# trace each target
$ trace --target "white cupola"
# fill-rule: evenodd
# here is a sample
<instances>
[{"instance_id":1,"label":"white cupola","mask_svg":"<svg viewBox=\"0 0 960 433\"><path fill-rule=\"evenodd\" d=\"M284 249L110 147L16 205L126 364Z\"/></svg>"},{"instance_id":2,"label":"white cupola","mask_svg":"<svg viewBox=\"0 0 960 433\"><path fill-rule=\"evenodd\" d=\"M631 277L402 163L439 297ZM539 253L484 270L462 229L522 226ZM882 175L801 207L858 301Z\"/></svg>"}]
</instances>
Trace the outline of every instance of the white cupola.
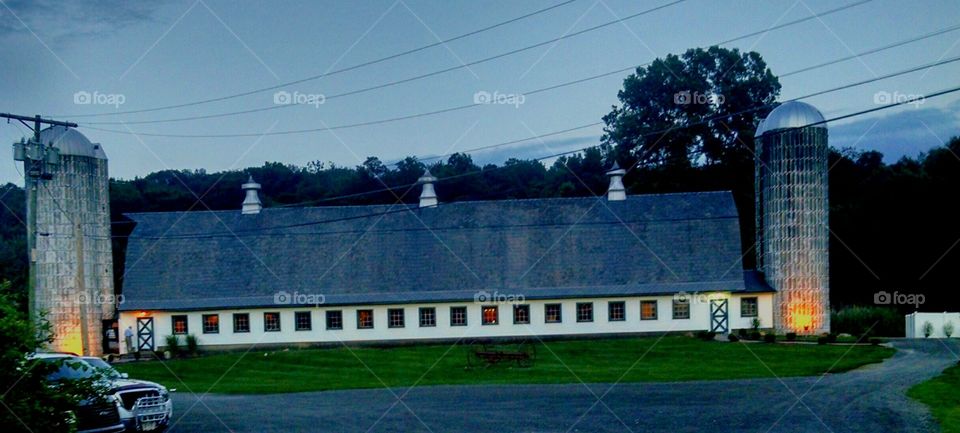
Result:
<instances>
[{"instance_id":1,"label":"white cupola","mask_svg":"<svg viewBox=\"0 0 960 433\"><path fill-rule=\"evenodd\" d=\"M610 179L608 190L608 201L619 201L626 200L626 191L622 179L626 172L625 170L619 167L618 163L615 160L611 169L606 174Z\"/></svg>"},{"instance_id":2,"label":"white cupola","mask_svg":"<svg viewBox=\"0 0 960 433\"><path fill-rule=\"evenodd\" d=\"M434 183L438 180L430 172L428 168L418 180L418 183L422 185L422 191L420 198L419 207L434 207L438 205L438 201L434 187Z\"/></svg>"},{"instance_id":3,"label":"white cupola","mask_svg":"<svg viewBox=\"0 0 960 433\"><path fill-rule=\"evenodd\" d=\"M248 180L248 181L241 186L245 193L245 198L242 204L242 214L259 214L262 208L262 204L259 198L258 192L261 188L260 184L255 182L251 175Z\"/></svg>"}]
</instances>

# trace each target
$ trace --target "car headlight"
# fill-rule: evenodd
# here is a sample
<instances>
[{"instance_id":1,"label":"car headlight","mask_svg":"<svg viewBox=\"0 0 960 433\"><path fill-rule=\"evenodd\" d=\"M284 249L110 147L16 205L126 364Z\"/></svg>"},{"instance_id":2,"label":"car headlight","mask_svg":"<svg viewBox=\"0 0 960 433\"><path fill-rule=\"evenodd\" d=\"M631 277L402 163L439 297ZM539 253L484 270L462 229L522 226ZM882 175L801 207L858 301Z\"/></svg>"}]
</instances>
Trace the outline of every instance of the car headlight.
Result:
<instances>
[{"instance_id":1,"label":"car headlight","mask_svg":"<svg viewBox=\"0 0 960 433\"><path fill-rule=\"evenodd\" d=\"M161 397L163 397L164 401L168 401L169 399L169 393L167 389L165 388L160 388L159 392Z\"/></svg>"}]
</instances>

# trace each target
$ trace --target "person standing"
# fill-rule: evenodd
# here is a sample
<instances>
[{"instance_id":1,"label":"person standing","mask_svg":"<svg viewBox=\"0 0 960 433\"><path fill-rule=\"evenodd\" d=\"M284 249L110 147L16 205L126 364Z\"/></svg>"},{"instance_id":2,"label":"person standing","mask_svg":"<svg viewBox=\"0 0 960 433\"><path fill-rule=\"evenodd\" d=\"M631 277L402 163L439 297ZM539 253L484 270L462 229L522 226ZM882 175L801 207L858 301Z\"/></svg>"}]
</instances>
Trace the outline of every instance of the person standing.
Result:
<instances>
[{"instance_id":1,"label":"person standing","mask_svg":"<svg viewBox=\"0 0 960 433\"><path fill-rule=\"evenodd\" d=\"M128 326L124 333L126 348L127 353L131 353L134 351L133 347L133 337L134 333L132 329L132 326Z\"/></svg>"}]
</instances>

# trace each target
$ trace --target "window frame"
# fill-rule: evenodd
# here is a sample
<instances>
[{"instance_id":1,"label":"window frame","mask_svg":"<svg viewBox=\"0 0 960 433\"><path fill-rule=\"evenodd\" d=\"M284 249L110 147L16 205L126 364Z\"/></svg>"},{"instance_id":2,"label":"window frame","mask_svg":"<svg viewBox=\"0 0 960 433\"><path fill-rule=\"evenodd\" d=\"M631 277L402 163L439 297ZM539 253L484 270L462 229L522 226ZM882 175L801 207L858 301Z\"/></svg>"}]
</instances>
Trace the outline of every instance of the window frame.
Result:
<instances>
[{"instance_id":1,"label":"window frame","mask_svg":"<svg viewBox=\"0 0 960 433\"><path fill-rule=\"evenodd\" d=\"M581 323L589 323L594 321L594 313L593 302L577 302L575 307L576 315L576 322ZM589 307L589 319L581 319L581 307Z\"/></svg>"},{"instance_id":2,"label":"window frame","mask_svg":"<svg viewBox=\"0 0 960 433\"><path fill-rule=\"evenodd\" d=\"M343 330L343 310L326 310L325 313L325 330ZM339 324L336 328L331 326L331 318L336 317Z\"/></svg>"},{"instance_id":3,"label":"window frame","mask_svg":"<svg viewBox=\"0 0 960 433\"><path fill-rule=\"evenodd\" d=\"M468 326L468 308L465 306L450 306L450 326ZM455 323L454 319L455 313L460 311L464 312L463 313L463 319L462 323Z\"/></svg>"},{"instance_id":4,"label":"window frame","mask_svg":"<svg viewBox=\"0 0 960 433\"><path fill-rule=\"evenodd\" d=\"M250 318L250 313L233 313L232 317L233 327L233 333L251 333ZM245 317L245 324L246 330L238 330L237 325L237 321L238 317Z\"/></svg>"},{"instance_id":5,"label":"window frame","mask_svg":"<svg viewBox=\"0 0 960 433\"><path fill-rule=\"evenodd\" d=\"M357 309L356 312L356 323L357 329L374 329L375 325L374 316L374 309ZM361 319L361 315L365 312L369 313L369 326L363 326Z\"/></svg>"},{"instance_id":6,"label":"window frame","mask_svg":"<svg viewBox=\"0 0 960 433\"><path fill-rule=\"evenodd\" d=\"M529 304L514 304L513 307L513 324L518 325L527 325L531 324L531 312ZM525 311L526 317L526 321L518 321L518 317L517 313L519 309Z\"/></svg>"},{"instance_id":7,"label":"window frame","mask_svg":"<svg viewBox=\"0 0 960 433\"><path fill-rule=\"evenodd\" d=\"M548 303L544 305L544 319L545 323L551 323L549 324L559 323L563 323L562 303ZM550 320L549 310L554 307L557 308L557 316L556 320Z\"/></svg>"},{"instance_id":8,"label":"window frame","mask_svg":"<svg viewBox=\"0 0 960 433\"><path fill-rule=\"evenodd\" d=\"M405 328L405 308L388 308L387 310L388 328ZM394 314L399 312L399 324L394 324Z\"/></svg>"},{"instance_id":9,"label":"window frame","mask_svg":"<svg viewBox=\"0 0 960 433\"><path fill-rule=\"evenodd\" d=\"M202 314L201 319L201 326L203 334L219 334L219 314L215 313L210 314ZM211 317L215 317L215 329L211 331L208 331L207 326L207 319Z\"/></svg>"},{"instance_id":10,"label":"window frame","mask_svg":"<svg viewBox=\"0 0 960 433\"><path fill-rule=\"evenodd\" d=\"M189 324L188 315L171 315L171 331L172 335L189 335ZM179 319L183 320L184 327L182 332L177 332L177 324Z\"/></svg>"},{"instance_id":11,"label":"window frame","mask_svg":"<svg viewBox=\"0 0 960 433\"><path fill-rule=\"evenodd\" d=\"M673 299L672 304L672 320L689 320L691 317L690 305L691 306L689 299L683 300ZM686 305L686 313L685 317L678 316L677 311L677 305Z\"/></svg>"},{"instance_id":12,"label":"window frame","mask_svg":"<svg viewBox=\"0 0 960 433\"><path fill-rule=\"evenodd\" d=\"M274 311L270 312L263 312L263 326L264 332L281 332L282 328L282 317L280 311ZM276 315L276 329L268 329L268 319L266 318L270 315Z\"/></svg>"},{"instance_id":13,"label":"window frame","mask_svg":"<svg viewBox=\"0 0 960 433\"><path fill-rule=\"evenodd\" d=\"M740 297L740 313L741 317L746 318L755 318L759 317L759 298L756 296L752 296L748 297ZM750 300L753 308L753 315L744 314L744 306L748 303L747 300Z\"/></svg>"},{"instance_id":14,"label":"window frame","mask_svg":"<svg viewBox=\"0 0 960 433\"><path fill-rule=\"evenodd\" d=\"M621 322L626 321L627 314L626 311L626 301L608 301L608 322ZM619 318L614 318L613 315L614 310L614 306L620 306L620 314Z\"/></svg>"},{"instance_id":15,"label":"window frame","mask_svg":"<svg viewBox=\"0 0 960 433\"><path fill-rule=\"evenodd\" d=\"M658 320L658 300L640 300L640 319L643 321L653 321ZM644 305L653 305L653 316L644 318Z\"/></svg>"},{"instance_id":16,"label":"window frame","mask_svg":"<svg viewBox=\"0 0 960 433\"><path fill-rule=\"evenodd\" d=\"M294 314L294 331L312 331L312 311L296 311ZM307 320L307 328L302 328L300 323L300 319L305 313Z\"/></svg>"},{"instance_id":17,"label":"window frame","mask_svg":"<svg viewBox=\"0 0 960 433\"><path fill-rule=\"evenodd\" d=\"M419 327L437 327L437 322L436 307L420 307L418 310L418 317ZM425 313L428 313L430 316L430 320L425 325Z\"/></svg>"},{"instance_id":18,"label":"window frame","mask_svg":"<svg viewBox=\"0 0 960 433\"><path fill-rule=\"evenodd\" d=\"M481 326L494 326L500 324L499 317L499 305L482 305L481 308ZM488 309L492 309L495 313L495 319L492 323L487 321L486 313Z\"/></svg>"}]
</instances>

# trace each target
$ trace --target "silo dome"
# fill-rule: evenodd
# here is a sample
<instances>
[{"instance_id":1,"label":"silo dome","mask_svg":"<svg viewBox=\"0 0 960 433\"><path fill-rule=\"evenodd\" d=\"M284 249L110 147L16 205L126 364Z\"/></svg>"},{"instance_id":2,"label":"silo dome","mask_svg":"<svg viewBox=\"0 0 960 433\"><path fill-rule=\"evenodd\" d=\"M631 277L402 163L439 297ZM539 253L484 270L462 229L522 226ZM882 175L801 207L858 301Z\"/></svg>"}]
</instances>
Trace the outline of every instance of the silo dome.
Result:
<instances>
[{"instance_id":1,"label":"silo dome","mask_svg":"<svg viewBox=\"0 0 960 433\"><path fill-rule=\"evenodd\" d=\"M90 157L98 159L107 159L106 155L99 143L92 143L81 133L75 129L69 128L62 126L53 126L41 131L40 136L41 142L45 144L52 143L59 151L61 155L69 155Z\"/></svg>"},{"instance_id":2,"label":"silo dome","mask_svg":"<svg viewBox=\"0 0 960 433\"><path fill-rule=\"evenodd\" d=\"M798 101L789 101L779 106L770 113L760 124L754 136L759 137L767 132L780 129L785 129L801 127L824 121L825 119L818 109L809 104ZM826 123L820 123L811 127L826 129Z\"/></svg>"}]
</instances>

